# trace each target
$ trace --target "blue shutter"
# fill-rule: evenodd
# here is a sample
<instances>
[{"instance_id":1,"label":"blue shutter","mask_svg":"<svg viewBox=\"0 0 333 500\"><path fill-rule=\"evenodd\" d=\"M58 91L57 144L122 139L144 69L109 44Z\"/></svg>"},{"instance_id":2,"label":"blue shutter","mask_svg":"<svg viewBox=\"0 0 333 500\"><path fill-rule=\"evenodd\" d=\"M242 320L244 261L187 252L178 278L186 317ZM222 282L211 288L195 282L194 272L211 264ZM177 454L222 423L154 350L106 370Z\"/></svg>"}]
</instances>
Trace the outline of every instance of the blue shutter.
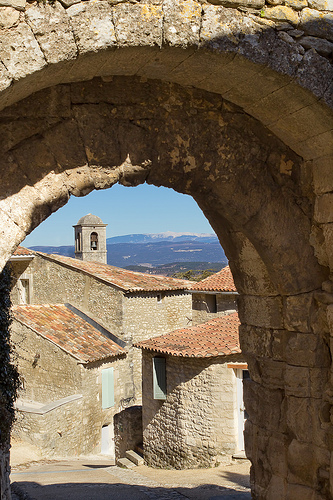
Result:
<instances>
[{"instance_id":1,"label":"blue shutter","mask_svg":"<svg viewBox=\"0 0 333 500\"><path fill-rule=\"evenodd\" d=\"M162 400L166 400L166 359L159 357L153 357L153 385L154 399Z\"/></svg>"},{"instance_id":2,"label":"blue shutter","mask_svg":"<svg viewBox=\"0 0 333 500\"><path fill-rule=\"evenodd\" d=\"M108 408L114 406L114 371L113 367L102 370L102 407L103 409Z\"/></svg>"}]
</instances>

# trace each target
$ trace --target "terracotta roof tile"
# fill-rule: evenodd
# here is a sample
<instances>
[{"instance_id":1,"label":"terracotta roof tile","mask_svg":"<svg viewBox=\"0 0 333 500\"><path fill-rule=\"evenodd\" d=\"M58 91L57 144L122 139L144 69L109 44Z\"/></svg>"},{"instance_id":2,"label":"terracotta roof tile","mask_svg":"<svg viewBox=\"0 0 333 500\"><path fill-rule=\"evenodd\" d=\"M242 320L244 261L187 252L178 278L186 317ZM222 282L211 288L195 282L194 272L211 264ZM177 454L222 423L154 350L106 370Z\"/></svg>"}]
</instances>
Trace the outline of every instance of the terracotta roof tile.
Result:
<instances>
[{"instance_id":1,"label":"terracotta roof tile","mask_svg":"<svg viewBox=\"0 0 333 500\"><path fill-rule=\"evenodd\" d=\"M18 305L12 307L14 319L32 329L38 334L54 343L60 348L73 356L80 361L86 363L123 354L127 351L121 347L98 331L95 327L90 324L63 304L47 304L45 305Z\"/></svg>"},{"instance_id":2,"label":"terracotta roof tile","mask_svg":"<svg viewBox=\"0 0 333 500\"><path fill-rule=\"evenodd\" d=\"M35 254L36 253L31 250L21 246L18 246L15 251L14 250L13 256L34 256Z\"/></svg>"},{"instance_id":3,"label":"terracotta roof tile","mask_svg":"<svg viewBox=\"0 0 333 500\"><path fill-rule=\"evenodd\" d=\"M65 265L93 276L113 285L127 292L159 291L180 290L184 290L189 288L193 282L185 280L178 279L157 275L153 275L130 271L101 263L91 262L53 254L50 255L37 252L42 256L59 263Z\"/></svg>"},{"instance_id":4,"label":"terracotta roof tile","mask_svg":"<svg viewBox=\"0 0 333 500\"><path fill-rule=\"evenodd\" d=\"M196 291L208 291L233 292L237 292L231 272L229 266L226 266L220 271L191 286L191 290Z\"/></svg>"},{"instance_id":5,"label":"terracotta roof tile","mask_svg":"<svg viewBox=\"0 0 333 500\"><path fill-rule=\"evenodd\" d=\"M213 357L241 353L239 342L239 337L238 328L240 324L237 312L223 316L193 327L179 329L167 334L138 343L134 346L140 348L176 356L193 357Z\"/></svg>"}]
</instances>

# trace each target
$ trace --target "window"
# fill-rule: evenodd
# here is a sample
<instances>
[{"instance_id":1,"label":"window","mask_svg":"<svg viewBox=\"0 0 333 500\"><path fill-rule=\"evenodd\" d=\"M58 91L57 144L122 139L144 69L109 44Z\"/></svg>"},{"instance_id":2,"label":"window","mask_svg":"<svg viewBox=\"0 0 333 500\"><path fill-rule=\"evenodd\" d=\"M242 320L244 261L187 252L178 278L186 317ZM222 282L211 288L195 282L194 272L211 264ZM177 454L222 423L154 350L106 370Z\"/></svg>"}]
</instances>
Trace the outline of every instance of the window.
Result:
<instances>
[{"instance_id":1,"label":"window","mask_svg":"<svg viewBox=\"0 0 333 500\"><path fill-rule=\"evenodd\" d=\"M163 295L160 293L158 293L157 296L157 303L161 304L162 303Z\"/></svg>"},{"instance_id":2,"label":"window","mask_svg":"<svg viewBox=\"0 0 333 500\"><path fill-rule=\"evenodd\" d=\"M112 366L111 368L103 369L102 372L102 408L104 409L112 407L115 404L114 399L114 370Z\"/></svg>"},{"instance_id":3,"label":"window","mask_svg":"<svg viewBox=\"0 0 333 500\"><path fill-rule=\"evenodd\" d=\"M162 357L153 357L153 395L154 399L161 400L166 400L166 359Z\"/></svg>"},{"instance_id":4,"label":"window","mask_svg":"<svg viewBox=\"0 0 333 500\"><path fill-rule=\"evenodd\" d=\"M19 304L29 304L30 302L30 296L29 279L19 279L18 282L18 290L19 300Z\"/></svg>"},{"instance_id":5,"label":"window","mask_svg":"<svg viewBox=\"0 0 333 500\"><path fill-rule=\"evenodd\" d=\"M217 311L217 299L215 294L209 295L211 294L206 294L205 298L207 306L207 312L212 313L216 313Z\"/></svg>"},{"instance_id":6,"label":"window","mask_svg":"<svg viewBox=\"0 0 333 500\"><path fill-rule=\"evenodd\" d=\"M96 232L92 232L90 236L90 246L91 250L97 250L98 248L98 234Z\"/></svg>"},{"instance_id":7,"label":"window","mask_svg":"<svg viewBox=\"0 0 333 500\"><path fill-rule=\"evenodd\" d=\"M81 238L82 236L80 232L78 232L76 233L75 244L75 249L77 252L81 252Z\"/></svg>"}]
</instances>

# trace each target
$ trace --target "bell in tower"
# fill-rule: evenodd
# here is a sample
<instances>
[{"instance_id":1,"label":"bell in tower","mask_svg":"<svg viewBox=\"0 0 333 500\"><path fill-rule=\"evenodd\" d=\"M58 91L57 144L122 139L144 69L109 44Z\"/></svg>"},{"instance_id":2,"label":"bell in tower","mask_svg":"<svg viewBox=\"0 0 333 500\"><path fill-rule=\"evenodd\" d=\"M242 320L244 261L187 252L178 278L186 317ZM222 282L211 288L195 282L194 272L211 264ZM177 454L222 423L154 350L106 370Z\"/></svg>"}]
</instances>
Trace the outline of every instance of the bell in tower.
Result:
<instances>
[{"instance_id":1,"label":"bell in tower","mask_svg":"<svg viewBox=\"0 0 333 500\"><path fill-rule=\"evenodd\" d=\"M106 228L107 224L104 224L100 218L92 214L88 214L79 220L77 224L73 226L75 231L75 258L86 261L93 261L107 264L106 233Z\"/></svg>"}]
</instances>

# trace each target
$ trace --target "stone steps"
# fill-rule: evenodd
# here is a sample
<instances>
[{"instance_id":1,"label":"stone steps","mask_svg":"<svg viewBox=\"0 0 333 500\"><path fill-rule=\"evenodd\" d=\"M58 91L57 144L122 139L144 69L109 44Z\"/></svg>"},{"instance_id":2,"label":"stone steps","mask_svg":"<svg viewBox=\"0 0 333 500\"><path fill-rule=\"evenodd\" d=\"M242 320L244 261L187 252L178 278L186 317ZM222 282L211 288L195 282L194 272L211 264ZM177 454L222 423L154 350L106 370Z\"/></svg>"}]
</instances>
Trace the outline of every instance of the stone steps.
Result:
<instances>
[{"instance_id":1,"label":"stone steps","mask_svg":"<svg viewBox=\"0 0 333 500\"><path fill-rule=\"evenodd\" d=\"M118 459L117 462L117 466L128 469L131 469L139 465L143 465L144 464L144 460L139 454L132 450L128 450L127 452L126 450L126 457Z\"/></svg>"}]
</instances>

